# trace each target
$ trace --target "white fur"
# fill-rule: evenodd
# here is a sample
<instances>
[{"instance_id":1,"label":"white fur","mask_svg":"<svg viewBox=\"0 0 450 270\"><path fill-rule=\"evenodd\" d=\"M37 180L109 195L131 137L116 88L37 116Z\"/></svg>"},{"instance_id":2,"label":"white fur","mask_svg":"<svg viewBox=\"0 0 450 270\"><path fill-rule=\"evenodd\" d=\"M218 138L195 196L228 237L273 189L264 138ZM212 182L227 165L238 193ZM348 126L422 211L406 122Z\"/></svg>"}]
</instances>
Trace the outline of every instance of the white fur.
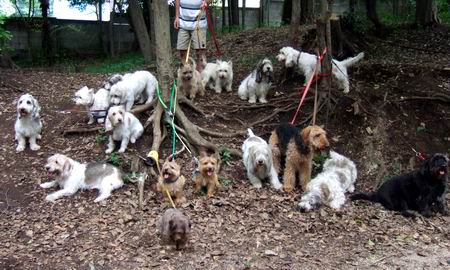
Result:
<instances>
[{"instance_id":1,"label":"white fur","mask_svg":"<svg viewBox=\"0 0 450 270\"><path fill-rule=\"evenodd\" d=\"M17 118L15 124L15 138L18 143L16 150L17 152L21 152L25 150L26 146L26 141L28 137L31 151L36 151L40 149L40 146L36 143L37 139L41 139L42 123L40 117L40 111L41 109L38 102L32 95L28 94L23 94L19 99L17 103Z\"/></svg>"},{"instance_id":2,"label":"white fur","mask_svg":"<svg viewBox=\"0 0 450 270\"><path fill-rule=\"evenodd\" d=\"M290 47L283 47L279 52L276 58L279 62L284 63L285 67L289 68L293 67L297 65L300 71L305 77L305 85L314 74L313 73L315 67L317 62L317 56L315 55L304 52L301 52ZM343 89L344 94L349 92L349 82L347 68L355 64L364 58L364 53L362 52L357 55L357 56L348 58L342 61L340 61L333 59L332 74L337 81L339 88ZM317 71L320 73L320 64Z\"/></svg>"},{"instance_id":3,"label":"white fur","mask_svg":"<svg viewBox=\"0 0 450 270\"><path fill-rule=\"evenodd\" d=\"M67 157L66 155L56 154L48 158L45 168L49 174L56 176L56 180L41 184L40 187L45 189L53 187L57 185L61 186L61 190L55 192L50 194L46 197L47 201L52 202L64 196L70 196L76 193L80 189L99 189L99 195L95 200L95 202L99 202L109 197L112 191L121 187L123 183L119 169L114 167L113 173L103 178L97 179L93 183L87 184L85 181L85 173L87 164L82 164Z\"/></svg>"},{"instance_id":4,"label":"white fur","mask_svg":"<svg viewBox=\"0 0 450 270\"><path fill-rule=\"evenodd\" d=\"M262 188L262 180L269 178L272 185L274 189L279 189L283 186L279 181L277 173L273 165L272 158L272 152L270 147L265 140L257 136L255 136L251 129L248 129L248 138L244 142L242 146L243 156L243 160L247 173L248 178L253 186L256 188Z\"/></svg>"},{"instance_id":5,"label":"white fur","mask_svg":"<svg viewBox=\"0 0 450 270\"><path fill-rule=\"evenodd\" d=\"M107 150L104 152L108 154L112 153L115 147L115 141L121 141L121 145L118 151L120 153L124 153L130 141L133 145L139 137L143 134L144 129L142 125L138 119L130 112L126 112L123 106L115 106L110 108L106 119L105 126L106 131L108 132L112 131L112 135L109 136L109 141Z\"/></svg>"},{"instance_id":6,"label":"white fur","mask_svg":"<svg viewBox=\"0 0 450 270\"><path fill-rule=\"evenodd\" d=\"M260 62L255 70L242 81L239 87L238 92L239 97L243 100L247 100L248 98L249 103L256 103L257 98L260 103L267 103L266 97L267 93L270 88L272 84L271 79L268 74L273 72L273 67L271 61L266 58ZM261 81L257 83L257 76L261 76Z\"/></svg>"},{"instance_id":7,"label":"white fur","mask_svg":"<svg viewBox=\"0 0 450 270\"><path fill-rule=\"evenodd\" d=\"M233 72L232 65L232 61L223 61L217 60L216 63L207 63L204 69L201 73L203 84L207 88L214 89L216 93L221 93L224 88L228 92L232 91Z\"/></svg>"},{"instance_id":8,"label":"white fur","mask_svg":"<svg viewBox=\"0 0 450 270\"><path fill-rule=\"evenodd\" d=\"M306 190L302 197L298 206L303 210L309 211L315 207L323 204L337 210L341 208L344 204L346 199L345 197L345 193L354 191L354 186L357 176L357 170L355 164L349 159L333 151L330 151L330 157L324 164L323 171L308 183Z\"/></svg>"},{"instance_id":9,"label":"white fur","mask_svg":"<svg viewBox=\"0 0 450 270\"><path fill-rule=\"evenodd\" d=\"M150 72L146 71L137 71L133 73L122 77L122 80L111 86L110 95L110 105L124 105L126 110L129 111L138 99L141 103L150 103L153 99L158 84L157 80Z\"/></svg>"},{"instance_id":10,"label":"white fur","mask_svg":"<svg viewBox=\"0 0 450 270\"><path fill-rule=\"evenodd\" d=\"M76 104L81 106L85 106L87 111L96 111L103 110L107 111L109 107L109 91L101 87L97 92L94 93L94 89L90 89L86 86L78 90L75 94L74 100ZM88 112L89 121L88 124L94 123L94 117L92 113ZM99 123L103 123L104 119L100 118L96 120Z\"/></svg>"}]
</instances>

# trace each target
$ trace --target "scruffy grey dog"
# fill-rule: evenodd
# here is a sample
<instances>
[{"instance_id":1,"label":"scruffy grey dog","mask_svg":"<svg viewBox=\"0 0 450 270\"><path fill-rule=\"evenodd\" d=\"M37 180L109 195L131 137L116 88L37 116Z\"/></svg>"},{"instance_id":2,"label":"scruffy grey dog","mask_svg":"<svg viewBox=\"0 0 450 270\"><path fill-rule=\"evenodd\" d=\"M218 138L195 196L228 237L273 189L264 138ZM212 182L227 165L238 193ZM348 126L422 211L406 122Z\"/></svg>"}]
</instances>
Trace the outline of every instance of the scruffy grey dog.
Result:
<instances>
[{"instance_id":1,"label":"scruffy grey dog","mask_svg":"<svg viewBox=\"0 0 450 270\"><path fill-rule=\"evenodd\" d=\"M267 57L258 63L256 69L249 75L243 80L239 87L238 92L239 97L243 100L247 100L248 98L249 103L256 103L256 99L257 100L262 103L267 103L266 97L269 90L274 80L272 63Z\"/></svg>"},{"instance_id":2,"label":"scruffy grey dog","mask_svg":"<svg viewBox=\"0 0 450 270\"><path fill-rule=\"evenodd\" d=\"M36 143L37 139L41 139L42 123L40 117L40 111L41 109L38 102L32 95L28 94L23 94L19 99L17 103L17 118L15 124L15 138L18 143L16 150L16 152L20 152L24 151L26 147L26 142L28 138L29 141L31 151L36 151L40 149L40 146Z\"/></svg>"},{"instance_id":3,"label":"scruffy grey dog","mask_svg":"<svg viewBox=\"0 0 450 270\"><path fill-rule=\"evenodd\" d=\"M108 79L103 82L103 88L107 90L110 90L113 85L114 85L123 79L124 76L120 75L122 74L112 74Z\"/></svg>"},{"instance_id":4,"label":"scruffy grey dog","mask_svg":"<svg viewBox=\"0 0 450 270\"><path fill-rule=\"evenodd\" d=\"M159 219L156 224L158 233L161 235L162 244L167 245L175 245L177 250L181 248L185 247L188 241L190 232L191 224L188 218L184 215L178 210L173 208L170 208L165 211L163 215Z\"/></svg>"},{"instance_id":5,"label":"scruffy grey dog","mask_svg":"<svg viewBox=\"0 0 450 270\"><path fill-rule=\"evenodd\" d=\"M189 58L187 63L181 63L178 69L177 74L178 91L183 93L190 99L194 99L197 93L204 97L205 91L204 85L200 73L200 72L196 70L196 65L195 61L191 58Z\"/></svg>"}]
</instances>

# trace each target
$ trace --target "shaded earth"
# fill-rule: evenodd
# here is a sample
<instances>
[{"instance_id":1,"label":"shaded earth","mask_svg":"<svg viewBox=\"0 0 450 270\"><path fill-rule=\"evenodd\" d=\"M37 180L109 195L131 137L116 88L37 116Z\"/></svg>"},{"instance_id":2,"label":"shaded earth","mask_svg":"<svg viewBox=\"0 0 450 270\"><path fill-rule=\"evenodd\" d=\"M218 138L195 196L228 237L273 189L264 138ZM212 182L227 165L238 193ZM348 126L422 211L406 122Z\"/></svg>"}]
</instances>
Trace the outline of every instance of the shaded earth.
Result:
<instances>
[{"instance_id":1,"label":"shaded earth","mask_svg":"<svg viewBox=\"0 0 450 270\"><path fill-rule=\"evenodd\" d=\"M179 158L188 179L186 188L188 202L180 208L192 220L193 226L189 247L184 252L161 246L155 227L156 220L167 206L162 197L154 192L152 178L146 185L144 211L139 210L137 187L132 183L113 193L105 204L95 204L96 191L82 191L51 204L43 200L50 191L39 188L39 184L48 180L43 168L46 158L53 153L62 153L82 162L106 160L104 135L96 132L63 136L64 129L87 126L87 117L81 113L63 114L60 110L75 108L71 100L74 91L85 85L96 88L108 76L79 73L65 73L34 69L0 70L0 112L1 162L0 197L0 269L288 269L348 268L411 269L450 269L450 218L438 215L428 219L408 219L373 204L348 202L339 212L324 208L308 213L300 213L296 207L301 193L287 194L267 188L256 190L250 187L240 160L234 159L223 166L220 175L223 186L215 198L193 194L193 159L185 152ZM333 149L355 160L359 171L356 190L370 191L390 177L411 170L419 165L410 147L426 153L450 151L450 54L450 30L438 28L431 31L405 31L382 40L366 37L366 60L350 69L351 90L348 96L333 88L334 99L329 109L325 106L318 112L317 123L325 125ZM295 73L283 83L275 85L269 105L251 106L238 98L235 92L216 94L211 91L195 102L207 115L203 116L186 108L187 114L193 122L209 129L226 133L245 130L249 125L272 114L276 108L291 108L253 126L254 131L267 139L271 130L280 122L290 120L298 100L297 92L305 78ZM226 59L232 59L235 75L233 90L237 90L238 84L253 68L257 61L266 56L274 58L279 48L288 44L288 28L268 28L224 35L220 41ZM41 103L44 128L41 151L15 154L13 125L16 117L14 101L25 91L32 93ZM136 154L145 155L153 141L150 128L117 162L127 173L130 158ZM231 138L209 138L217 144L234 149L240 149L244 136L235 136ZM298 123L309 119L313 105L309 99L299 114ZM170 152L170 142L166 141L161 151L163 158ZM275 64L277 79L282 76L280 64ZM148 111L138 116L144 122L149 115ZM209 51L210 60L215 52Z\"/></svg>"}]
</instances>

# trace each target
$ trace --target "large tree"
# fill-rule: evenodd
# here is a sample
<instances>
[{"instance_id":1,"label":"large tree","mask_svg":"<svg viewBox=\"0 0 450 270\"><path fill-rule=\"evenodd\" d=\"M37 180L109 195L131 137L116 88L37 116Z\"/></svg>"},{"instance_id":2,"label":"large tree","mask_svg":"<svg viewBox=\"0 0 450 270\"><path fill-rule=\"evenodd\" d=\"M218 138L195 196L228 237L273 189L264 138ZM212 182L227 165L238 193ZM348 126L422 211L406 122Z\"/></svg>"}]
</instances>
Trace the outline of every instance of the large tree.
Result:
<instances>
[{"instance_id":1,"label":"large tree","mask_svg":"<svg viewBox=\"0 0 450 270\"><path fill-rule=\"evenodd\" d=\"M151 45L150 37L145 23L143 13L138 1L136 0L129 0L128 2L129 6L129 10L131 17L134 30L139 43L140 49L144 57L145 63L149 64L152 60L152 56ZM168 2L160 0L166 5ZM156 18L161 18L159 14Z\"/></svg>"},{"instance_id":2,"label":"large tree","mask_svg":"<svg viewBox=\"0 0 450 270\"><path fill-rule=\"evenodd\" d=\"M48 17L49 4L49 0L40 0L40 3L42 15L42 47L44 54L45 59L46 59L48 64L51 65L53 64L52 47L52 45L50 33L50 25Z\"/></svg>"},{"instance_id":3,"label":"large tree","mask_svg":"<svg viewBox=\"0 0 450 270\"><path fill-rule=\"evenodd\" d=\"M292 0L292 11L290 24L291 28L290 30L291 34L291 44L294 46L298 45L300 34L300 30L301 10L301 0Z\"/></svg>"},{"instance_id":4,"label":"large tree","mask_svg":"<svg viewBox=\"0 0 450 270\"><path fill-rule=\"evenodd\" d=\"M440 21L437 14L437 5L435 0L417 0L416 3L416 25L427 26L438 24L440 23Z\"/></svg>"}]
</instances>

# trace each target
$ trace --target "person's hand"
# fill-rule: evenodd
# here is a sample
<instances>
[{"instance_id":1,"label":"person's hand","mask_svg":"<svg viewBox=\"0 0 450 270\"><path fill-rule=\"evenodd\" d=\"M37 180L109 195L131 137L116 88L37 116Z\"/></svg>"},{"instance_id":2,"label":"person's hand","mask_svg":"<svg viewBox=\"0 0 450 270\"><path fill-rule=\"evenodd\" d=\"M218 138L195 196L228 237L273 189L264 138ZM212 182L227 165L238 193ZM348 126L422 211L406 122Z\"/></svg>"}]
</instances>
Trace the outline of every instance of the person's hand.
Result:
<instances>
[{"instance_id":1,"label":"person's hand","mask_svg":"<svg viewBox=\"0 0 450 270\"><path fill-rule=\"evenodd\" d=\"M180 21L179 17L177 16L174 21L174 27L175 29L179 29Z\"/></svg>"}]
</instances>

